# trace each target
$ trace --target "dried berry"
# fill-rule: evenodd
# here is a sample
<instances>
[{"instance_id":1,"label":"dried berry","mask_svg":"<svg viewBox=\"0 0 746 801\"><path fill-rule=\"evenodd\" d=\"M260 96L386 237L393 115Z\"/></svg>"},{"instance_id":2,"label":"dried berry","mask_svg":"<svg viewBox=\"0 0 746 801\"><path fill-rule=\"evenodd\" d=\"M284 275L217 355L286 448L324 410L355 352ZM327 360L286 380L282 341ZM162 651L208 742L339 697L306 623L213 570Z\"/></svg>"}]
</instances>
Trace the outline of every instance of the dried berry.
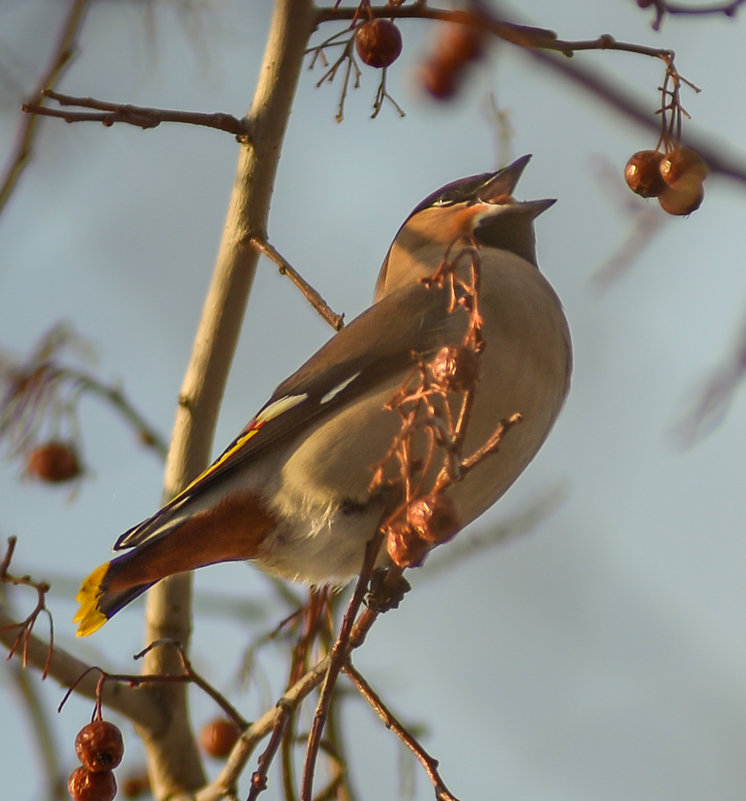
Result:
<instances>
[{"instance_id":1,"label":"dried berry","mask_svg":"<svg viewBox=\"0 0 746 801\"><path fill-rule=\"evenodd\" d=\"M358 26L355 32L355 44L358 55L365 64L377 68L387 67L397 59L402 49L402 38L400 32L393 22L383 19L372 19Z\"/></svg>"},{"instance_id":2,"label":"dried berry","mask_svg":"<svg viewBox=\"0 0 746 801\"><path fill-rule=\"evenodd\" d=\"M459 71L447 62L431 58L419 69L419 78L422 88L433 97L438 100L447 100L455 94L460 78Z\"/></svg>"},{"instance_id":3,"label":"dried berry","mask_svg":"<svg viewBox=\"0 0 746 801\"><path fill-rule=\"evenodd\" d=\"M200 736L200 741L205 752L214 757L222 758L228 756L236 742L240 734L240 730L236 723L223 718L217 718L204 726L201 731Z\"/></svg>"},{"instance_id":4,"label":"dried berry","mask_svg":"<svg viewBox=\"0 0 746 801\"><path fill-rule=\"evenodd\" d=\"M625 166L625 179L630 189L637 194L645 198L658 197L667 186L660 172L660 166L664 156L657 150L641 150L632 155Z\"/></svg>"},{"instance_id":5,"label":"dried berry","mask_svg":"<svg viewBox=\"0 0 746 801\"><path fill-rule=\"evenodd\" d=\"M82 728L76 737L75 748L78 758L89 771L94 773L112 770L120 764L124 753L124 746L121 731L116 725L104 720L95 720Z\"/></svg>"},{"instance_id":6,"label":"dried berry","mask_svg":"<svg viewBox=\"0 0 746 801\"><path fill-rule=\"evenodd\" d=\"M396 565L403 568L416 567L421 565L432 546L420 537L408 523L393 523L386 529L386 546L388 555Z\"/></svg>"},{"instance_id":7,"label":"dried berry","mask_svg":"<svg viewBox=\"0 0 746 801\"><path fill-rule=\"evenodd\" d=\"M477 355L472 349L465 346L444 346L435 356L430 364L430 370L434 380L449 390L462 392L472 388L477 380L479 369L479 360Z\"/></svg>"},{"instance_id":8,"label":"dried berry","mask_svg":"<svg viewBox=\"0 0 746 801\"><path fill-rule=\"evenodd\" d=\"M662 160L660 166L660 173L664 181L671 186L686 176L696 178L701 182L706 178L708 171L707 165L697 152L687 147L678 147L668 153Z\"/></svg>"},{"instance_id":9,"label":"dried berry","mask_svg":"<svg viewBox=\"0 0 746 801\"><path fill-rule=\"evenodd\" d=\"M111 771L91 772L85 767L81 766L72 772L68 781L68 792L74 801L112 801L116 795L117 787L114 775Z\"/></svg>"},{"instance_id":10,"label":"dried berry","mask_svg":"<svg viewBox=\"0 0 746 801\"><path fill-rule=\"evenodd\" d=\"M702 179L691 173L687 173L663 192L658 199L662 209L671 215L680 216L689 215L700 207L704 198L704 189Z\"/></svg>"},{"instance_id":11,"label":"dried berry","mask_svg":"<svg viewBox=\"0 0 746 801\"><path fill-rule=\"evenodd\" d=\"M68 443L51 441L37 447L30 453L27 464L27 473L47 482L54 483L66 482L78 476L82 472L74 446Z\"/></svg>"},{"instance_id":12,"label":"dried berry","mask_svg":"<svg viewBox=\"0 0 746 801\"><path fill-rule=\"evenodd\" d=\"M482 32L472 27L460 24L449 23L441 27L435 48L435 58L454 66L462 66L481 57L483 50L483 36Z\"/></svg>"},{"instance_id":13,"label":"dried berry","mask_svg":"<svg viewBox=\"0 0 746 801\"><path fill-rule=\"evenodd\" d=\"M448 541L460 530L460 526L456 509L452 500L442 492L425 496L417 500L407 508L407 522L420 538L430 543L441 544Z\"/></svg>"},{"instance_id":14,"label":"dried berry","mask_svg":"<svg viewBox=\"0 0 746 801\"><path fill-rule=\"evenodd\" d=\"M144 774L131 775L124 779L121 784L121 792L123 797L130 799L136 798L146 793L150 790L150 785L148 775Z\"/></svg>"},{"instance_id":15,"label":"dried berry","mask_svg":"<svg viewBox=\"0 0 746 801\"><path fill-rule=\"evenodd\" d=\"M419 77L422 88L438 100L446 100L454 95L464 76L467 64L481 57L483 50L483 33L474 28L459 24L447 24L441 27L431 55L420 69Z\"/></svg>"}]
</instances>

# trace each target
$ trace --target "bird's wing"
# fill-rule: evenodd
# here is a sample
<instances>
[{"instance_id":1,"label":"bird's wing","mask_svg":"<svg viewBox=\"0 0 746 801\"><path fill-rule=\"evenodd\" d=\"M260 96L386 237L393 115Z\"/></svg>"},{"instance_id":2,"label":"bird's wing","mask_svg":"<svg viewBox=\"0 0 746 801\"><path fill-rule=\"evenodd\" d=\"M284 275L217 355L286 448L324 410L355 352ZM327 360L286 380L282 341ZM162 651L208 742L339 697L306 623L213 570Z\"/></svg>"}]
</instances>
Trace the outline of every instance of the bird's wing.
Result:
<instances>
[{"instance_id":1,"label":"bird's wing","mask_svg":"<svg viewBox=\"0 0 746 801\"><path fill-rule=\"evenodd\" d=\"M356 398L397 372L406 370L413 362L413 352L426 358L444 344L458 340L464 327L464 315L447 313L449 294L447 290L418 283L403 288L384 298L343 328L298 370L278 386L272 396L253 419L217 459L179 494L152 517L124 533L115 543L114 550L133 547L161 534L164 527L178 517L185 504L198 498L231 471L290 439L312 422Z\"/></svg>"}]
</instances>

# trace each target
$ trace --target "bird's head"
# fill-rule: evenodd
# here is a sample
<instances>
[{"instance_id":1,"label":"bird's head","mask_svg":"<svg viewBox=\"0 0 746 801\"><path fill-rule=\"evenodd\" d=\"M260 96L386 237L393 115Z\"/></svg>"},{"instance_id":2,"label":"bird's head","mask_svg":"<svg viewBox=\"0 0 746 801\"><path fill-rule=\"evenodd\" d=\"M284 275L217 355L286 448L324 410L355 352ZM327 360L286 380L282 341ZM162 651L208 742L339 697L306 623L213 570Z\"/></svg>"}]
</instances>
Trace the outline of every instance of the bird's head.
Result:
<instances>
[{"instance_id":1,"label":"bird's head","mask_svg":"<svg viewBox=\"0 0 746 801\"><path fill-rule=\"evenodd\" d=\"M384 261L376 287L375 299L379 300L394 290L435 272L448 246L463 236L465 241L472 236L481 248L498 248L512 253L536 266L535 240L533 228L534 219L553 204L556 200L517 201L512 194L523 171L531 157L526 154L501 170L464 178L445 185L427 197L412 211L399 230Z\"/></svg>"}]
</instances>

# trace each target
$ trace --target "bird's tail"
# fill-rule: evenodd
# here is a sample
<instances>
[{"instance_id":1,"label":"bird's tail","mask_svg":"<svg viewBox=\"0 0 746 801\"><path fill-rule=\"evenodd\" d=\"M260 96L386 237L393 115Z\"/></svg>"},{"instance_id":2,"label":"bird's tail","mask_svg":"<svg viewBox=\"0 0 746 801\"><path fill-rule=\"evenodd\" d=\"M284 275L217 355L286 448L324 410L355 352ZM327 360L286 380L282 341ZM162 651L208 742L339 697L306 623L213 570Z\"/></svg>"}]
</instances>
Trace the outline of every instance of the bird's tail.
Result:
<instances>
[{"instance_id":1,"label":"bird's tail","mask_svg":"<svg viewBox=\"0 0 746 801\"><path fill-rule=\"evenodd\" d=\"M158 581L169 576L219 562L256 559L263 538L278 525L276 520L256 494L245 492L224 496L218 503L199 511L164 520L161 511L135 529L141 537L139 542L133 544L130 551L97 568L83 583L77 597L80 607L74 619L79 625L78 636L86 636L94 632L118 611Z\"/></svg>"},{"instance_id":2,"label":"bird's tail","mask_svg":"<svg viewBox=\"0 0 746 801\"><path fill-rule=\"evenodd\" d=\"M124 570L131 567L131 562L143 556L143 551L132 551L99 567L85 579L76 597L80 607L73 621L79 624L77 636L87 636L97 630L117 612L151 587L156 581L137 584L116 590L118 579Z\"/></svg>"}]
</instances>

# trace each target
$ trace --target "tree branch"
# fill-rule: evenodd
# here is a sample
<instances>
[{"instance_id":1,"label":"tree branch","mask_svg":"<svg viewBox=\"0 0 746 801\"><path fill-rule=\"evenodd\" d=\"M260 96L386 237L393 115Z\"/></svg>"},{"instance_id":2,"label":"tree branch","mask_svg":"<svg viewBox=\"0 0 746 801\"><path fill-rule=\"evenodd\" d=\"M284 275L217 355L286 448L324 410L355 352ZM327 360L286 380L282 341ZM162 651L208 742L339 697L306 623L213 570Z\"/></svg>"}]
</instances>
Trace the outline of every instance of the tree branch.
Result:
<instances>
[{"instance_id":1,"label":"tree branch","mask_svg":"<svg viewBox=\"0 0 746 801\"><path fill-rule=\"evenodd\" d=\"M313 19L313 7L310 0L278 0L275 6L259 80L245 124L252 133L252 145L242 144L224 231L189 365L182 386L166 470L164 497L169 500L207 465L217 416L258 260L258 252L248 244L254 234L265 238L269 204L282 144ZM171 715L170 725L160 732L143 731L155 798L165 798L193 792L204 784L204 776L186 711L186 687L166 686L157 688L155 703ZM158 583L147 595L145 642L172 638L187 648L191 623L191 577L183 574ZM180 663L177 649L160 647L146 654L143 673L174 673Z\"/></svg>"},{"instance_id":2,"label":"tree branch","mask_svg":"<svg viewBox=\"0 0 746 801\"><path fill-rule=\"evenodd\" d=\"M250 241L251 245L262 253L277 265L281 275L286 275L319 314L335 331L339 331L344 325L344 314L336 314L321 296L292 266L274 247L270 242L255 235Z\"/></svg>"},{"instance_id":3,"label":"tree branch","mask_svg":"<svg viewBox=\"0 0 746 801\"><path fill-rule=\"evenodd\" d=\"M732 0L723 4L699 6L681 5L663 0L638 0L638 5L642 8L652 7L655 11L655 18L651 25L655 31L660 30L665 14L676 15L697 16L712 15L723 15L727 17L734 17L739 8L746 0Z\"/></svg>"},{"instance_id":4,"label":"tree branch","mask_svg":"<svg viewBox=\"0 0 746 801\"><path fill-rule=\"evenodd\" d=\"M40 77L31 95L39 105L42 101L42 92L56 82L69 64L74 54L78 35L83 23L89 0L71 0L69 9L57 42L53 50L49 64ZM23 115L20 121L15 144L6 163L4 174L0 179L0 212L1 212L30 157L33 141L37 130L38 116Z\"/></svg>"},{"instance_id":5,"label":"tree branch","mask_svg":"<svg viewBox=\"0 0 746 801\"><path fill-rule=\"evenodd\" d=\"M651 111L618 85L605 78L596 70L586 69L579 65L546 52L530 51L529 55L547 68L573 82L638 125L658 135L660 134L660 120ZM746 184L746 166L729 157L705 138L687 133L681 141L696 150L706 163L711 174L717 174Z\"/></svg>"},{"instance_id":6,"label":"tree branch","mask_svg":"<svg viewBox=\"0 0 746 801\"><path fill-rule=\"evenodd\" d=\"M615 40L611 35L603 34L594 39L582 40L561 40L554 31L530 25L495 18L480 7L477 11L451 10L432 8L419 2L398 8L382 7L369 10L374 16L397 18L423 18L467 25L492 34L503 40L520 48L535 60L552 70L554 74L571 81L635 123L659 135L661 130L660 118L653 113L654 109L644 105L618 85L600 76L596 69L588 69L569 58L580 51L597 50L627 52L660 59L669 66L674 55L671 50ZM697 151L706 162L711 173L746 183L746 166L729 157L702 137L687 134L681 140ZM318 9L317 22L353 20L358 6L352 8ZM701 8L698 13L721 13L731 15L744 0L738 0L716 7ZM659 2L654 5L663 5L672 13L685 13L685 7Z\"/></svg>"},{"instance_id":7,"label":"tree branch","mask_svg":"<svg viewBox=\"0 0 746 801\"><path fill-rule=\"evenodd\" d=\"M74 684L76 693L95 701L98 674L90 665L78 659L57 645L50 654L48 643L32 633L28 639L28 646L25 652L27 664L42 672L47 668L47 676L56 680L61 686L69 688ZM166 720L160 710L153 705L146 692L125 685L110 683L105 686L103 699L106 706L118 712L140 726L155 730L164 726ZM17 622L6 613L4 609L0 608L0 642L10 648L17 637L13 629Z\"/></svg>"},{"instance_id":8,"label":"tree branch","mask_svg":"<svg viewBox=\"0 0 746 801\"><path fill-rule=\"evenodd\" d=\"M388 708L380 697L357 669L348 661L342 669L355 686L358 691L373 708L386 727L394 732L399 738L412 752L424 768L434 788L437 801L459 801L448 789L437 770L439 764L438 760L430 755L424 748Z\"/></svg>"},{"instance_id":9,"label":"tree branch","mask_svg":"<svg viewBox=\"0 0 746 801\"><path fill-rule=\"evenodd\" d=\"M92 121L100 122L107 127L121 122L145 129L155 128L164 122L182 123L212 128L233 133L239 142L247 144L250 140L248 123L246 118L239 119L227 113L205 113L154 108L108 102L89 97L80 97L63 94L50 90L43 90L42 95L56 101L61 106L75 106L94 110L89 112L65 111L46 107L37 102L30 102L23 105L21 110L32 114L60 118L69 123Z\"/></svg>"}]
</instances>

